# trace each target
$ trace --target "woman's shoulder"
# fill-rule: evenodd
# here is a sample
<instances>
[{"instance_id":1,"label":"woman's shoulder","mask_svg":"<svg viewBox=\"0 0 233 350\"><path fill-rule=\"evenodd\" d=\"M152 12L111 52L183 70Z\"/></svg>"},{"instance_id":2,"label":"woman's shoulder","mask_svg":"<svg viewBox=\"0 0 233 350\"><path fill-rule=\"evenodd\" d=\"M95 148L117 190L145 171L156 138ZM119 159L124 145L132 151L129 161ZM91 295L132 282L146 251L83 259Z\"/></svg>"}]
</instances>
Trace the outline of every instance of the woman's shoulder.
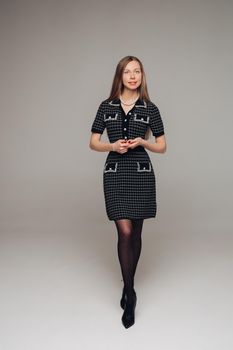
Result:
<instances>
[{"instance_id":1,"label":"woman's shoulder","mask_svg":"<svg viewBox=\"0 0 233 350\"><path fill-rule=\"evenodd\" d=\"M107 99L100 101L99 106L102 107L107 107L111 101L108 97Z\"/></svg>"},{"instance_id":2,"label":"woman's shoulder","mask_svg":"<svg viewBox=\"0 0 233 350\"><path fill-rule=\"evenodd\" d=\"M120 106L120 100L118 98L112 99L108 98L106 99L101 101L99 105L99 108L104 111L109 111L109 109L115 108Z\"/></svg>"},{"instance_id":3,"label":"woman's shoulder","mask_svg":"<svg viewBox=\"0 0 233 350\"><path fill-rule=\"evenodd\" d=\"M103 100L100 102L103 104L108 104L110 101L110 99L108 98Z\"/></svg>"},{"instance_id":4,"label":"woman's shoulder","mask_svg":"<svg viewBox=\"0 0 233 350\"><path fill-rule=\"evenodd\" d=\"M159 111L159 110L158 106L156 102L150 100L150 101L145 102L147 103L147 105L148 109L153 112L158 111Z\"/></svg>"}]
</instances>

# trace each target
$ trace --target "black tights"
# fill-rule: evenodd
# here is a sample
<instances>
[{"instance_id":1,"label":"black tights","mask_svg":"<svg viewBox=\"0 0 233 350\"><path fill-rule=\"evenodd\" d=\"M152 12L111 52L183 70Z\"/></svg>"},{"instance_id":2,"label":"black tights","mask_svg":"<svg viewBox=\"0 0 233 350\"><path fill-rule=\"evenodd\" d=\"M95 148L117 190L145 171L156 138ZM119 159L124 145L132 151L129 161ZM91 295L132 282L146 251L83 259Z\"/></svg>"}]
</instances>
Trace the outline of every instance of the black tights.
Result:
<instances>
[{"instance_id":1,"label":"black tights","mask_svg":"<svg viewBox=\"0 0 233 350\"><path fill-rule=\"evenodd\" d=\"M143 219L139 220L120 219L122 220L116 220L115 223L117 228L118 236L118 241L117 246L118 256L119 260L126 293L129 300L132 300L133 296L134 281L134 277L136 270L141 251L142 241L141 236L143 223Z\"/></svg>"}]
</instances>

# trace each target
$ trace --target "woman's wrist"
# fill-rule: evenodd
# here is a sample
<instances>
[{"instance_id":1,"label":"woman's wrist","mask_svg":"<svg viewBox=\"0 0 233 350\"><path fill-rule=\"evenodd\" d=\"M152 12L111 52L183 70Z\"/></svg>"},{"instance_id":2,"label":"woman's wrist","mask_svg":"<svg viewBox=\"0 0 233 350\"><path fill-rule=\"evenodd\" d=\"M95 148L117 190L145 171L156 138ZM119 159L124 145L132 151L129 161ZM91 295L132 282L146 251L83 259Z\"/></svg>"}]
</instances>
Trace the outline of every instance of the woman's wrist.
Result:
<instances>
[{"instance_id":1,"label":"woman's wrist","mask_svg":"<svg viewBox=\"0 0 233 350\"><path fill-rule=\"evenodd\" d=\"M147 140L146 140L142 138L141 141L141 146L146 147L147 143L148 143Z\"/></svg>"},{"instance_id":2,"label":"woman's wrist","mask_svg":"<svg viewBox=\"0 0 233 350\"><path fill-rule=\"evenodd\" d=\"M111 143L111 151L113 151L114 153L115 149L115 143Z\"/></svg>"}]
</instances>

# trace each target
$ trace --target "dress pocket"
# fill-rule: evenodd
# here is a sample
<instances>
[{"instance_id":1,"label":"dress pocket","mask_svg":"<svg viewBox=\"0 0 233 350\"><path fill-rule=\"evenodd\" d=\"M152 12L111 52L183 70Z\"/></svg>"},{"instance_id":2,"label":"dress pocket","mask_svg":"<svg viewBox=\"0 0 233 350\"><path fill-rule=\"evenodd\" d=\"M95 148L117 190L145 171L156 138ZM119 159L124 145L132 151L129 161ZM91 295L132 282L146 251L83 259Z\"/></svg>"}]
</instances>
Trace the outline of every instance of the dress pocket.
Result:
<instances>
[{"instance_id":1,"label":"dress pocket","mask_svg":"<svg viewBox=\"0 0 233 350\"><path fill-rule=\"evenodd\" d=\"M135 113L134 116L134 121L142 123L149 124L149 116L145 115L139 115Z\"/></svg>"},{"instance_id":2,"label":"dress pocket","mask_svg":"<svg viewBox=\"0 0 233 350\"><path fill-rule=\"evenodd\" d=\"M137 172L151 172L152 168L151 163L147 161L148 162L137 162Z\"/></svg>"},{"instance_id":3,"label":"dress pocket","mask_svg":"<svg viewBox=\"0 0 233 350\"><path fill-rule=\"evenodd\" d=\"M118 163L116 162L107 162L104 167L104 173L113 172L115 173L117 171L117 167Z\"/></svg>"},{"instance_id":4,"label":"dress pocket","mask_svg":"<svg viewBox=\"0 0 233 350\"><path fill-rule=\"evenodd\" d=\"M104 120L105 122L110 121L116 121L118 118L118 113L106 113L108 114L104 114Z\"/></svg>"}]
</instances>

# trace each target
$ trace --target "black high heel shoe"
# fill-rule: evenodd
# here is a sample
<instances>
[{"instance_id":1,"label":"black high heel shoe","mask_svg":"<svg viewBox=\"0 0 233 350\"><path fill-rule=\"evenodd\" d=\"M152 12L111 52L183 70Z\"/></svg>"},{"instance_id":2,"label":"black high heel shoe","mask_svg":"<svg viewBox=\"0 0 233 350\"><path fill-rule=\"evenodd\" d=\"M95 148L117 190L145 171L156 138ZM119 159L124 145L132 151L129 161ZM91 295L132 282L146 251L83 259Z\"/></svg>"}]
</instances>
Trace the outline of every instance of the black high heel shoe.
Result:
<instances>
[{"instance_id":1,"label":"black high heel shoe","mask_svg":"<svg viewBox=\"0 0 233 350\"><path fill-rule=\"evenodd\" d=\"M121 300L120 301L120 305L123 310L125 307L126 302L127 298L125 287L123 287L122 296Z\"/></svg>"},{"instance_id":2,"label":"black high heel shoe","mask_svg":"<svg viewBox=\"0 0 233 350\"><path fill-rule=\"evenodd\" d=\"M127 296L125 287L123 287L122 296L120 301L120 305L123 310L124 310L127 299ZM134 292L136 295L135 289Z\"/></svg>"},{"instance_id":3,"label":"black high heel shoe","mask_svg":"<svg viewBox=\"0 0 233 350\"><path fill-rule=\"evenodd\" d=\"M134 291L133 298L132 302L129 302L128 298L126 301L124 312L122 316L122 322L125 328L128 328L132 326L135 322L135 310L137 299L136 293Z\"/></svg>"}]
</instances>

